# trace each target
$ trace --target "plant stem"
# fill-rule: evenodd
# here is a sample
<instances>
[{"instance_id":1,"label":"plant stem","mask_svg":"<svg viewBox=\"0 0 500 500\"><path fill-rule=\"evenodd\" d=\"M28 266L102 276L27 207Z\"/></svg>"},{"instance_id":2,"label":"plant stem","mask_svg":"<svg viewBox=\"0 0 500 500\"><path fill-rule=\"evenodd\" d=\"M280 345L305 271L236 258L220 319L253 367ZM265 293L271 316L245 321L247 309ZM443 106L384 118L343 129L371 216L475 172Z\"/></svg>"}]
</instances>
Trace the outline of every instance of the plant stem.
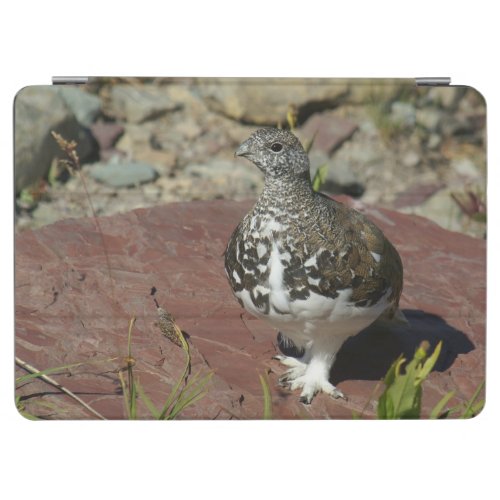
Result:
<instances>
[{"instance_id":1,"label":"plant stem","mask_svg":"<svg viewBox=\"0 0 500 500\"><path fill-rule=\"evenodd\" d=\"M66 388L50 377L42 373L38 370L24 361L17 357L15 357L15 362L20 366L31 373L36 374L41 379L50 384L54 386L61 391L72 398L94 415L100 419L105 420L107 419L99 413L68 389Z\"/></svg>"},{"instance_id":2,"label":"plant stem","mask_svg":"<svg viewBox=\"0 0 500 500\"><path fill-rule=\"evenodd\" d=\"M111 273L111 268L109 256L105 242L103 232L96 212L92 202L82 170L79 168L77 170L91 210L93 218L97 228L101 241L105 257L108 274L111 284L111 289L112 297L114 300L114 284L113 279Z\"/></svg>"}]
</instances>

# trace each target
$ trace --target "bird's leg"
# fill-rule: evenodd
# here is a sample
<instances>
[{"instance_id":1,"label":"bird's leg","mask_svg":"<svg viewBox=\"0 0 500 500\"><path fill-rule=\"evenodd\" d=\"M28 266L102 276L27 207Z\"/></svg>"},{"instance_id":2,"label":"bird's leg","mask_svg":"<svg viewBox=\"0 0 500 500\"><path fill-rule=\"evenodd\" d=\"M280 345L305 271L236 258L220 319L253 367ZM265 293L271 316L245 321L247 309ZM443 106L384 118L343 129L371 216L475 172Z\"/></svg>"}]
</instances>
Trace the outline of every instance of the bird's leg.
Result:
<instances>
[{"instance_id":1,"label":"bird's leg","mask_svg":"<svg viewBox=\"0 0 500 500\"><path fill-rule=\"evenodd\" d=\"M288 386L290 380L292 380L299 376L304 374L307 367L307 364L309 357L307 350L307 345L298 344L285 334L279 331L277 339L281 352L288 354L281 354L273 356L273 359L280 361L284 365L289 368L279 379L278 381L281 386Z\"/></svg>"},{"instance_id":2,"label":"bird's leg","mask_svg":"<svg viewBox=\"0 0 500 500\"><path fill-rule=\"evenodd\" d=\"M330 370L335 360L338 351L347 337L330 335L326 339L322 338L315 339L304 355L308 358L298 360L301 364L288 370L280 380L292 390L301 388L300 401L306 404L310 404L315 395L321 391L335 398L345 398L342 392L329 382L329 378Z\"/></svg>"},{"instance_id":3,"label":"bird's leg","mask_svg":"<svg viewBox=\"0 0 500 500\"><path fill-rule=\"evenodd\" d=\"M279 355L274 356L273 358L281 362L281 363L289 368L278 380L279 385L287 388L292 381L301 376L306 372L308 359L308 354L307 349L304 354L299 358L289 356Z\"/></svg>"},{"instance_id":4,"label":"bird's leg","mask_svg":"<svg viewBox=\"0 0 500 500\"><path fill-rule=\"evenodd\" d=\"M345 398L344 394L329 381L329 377L330 369L335 359L335 356L314 356L311 360L302 376L296 378L290 385L291 391L302 387L302 391L299 400L305 404L310 404L315 396L318 392L323 392L335 398Z\"/></svg>"}]
</instances>

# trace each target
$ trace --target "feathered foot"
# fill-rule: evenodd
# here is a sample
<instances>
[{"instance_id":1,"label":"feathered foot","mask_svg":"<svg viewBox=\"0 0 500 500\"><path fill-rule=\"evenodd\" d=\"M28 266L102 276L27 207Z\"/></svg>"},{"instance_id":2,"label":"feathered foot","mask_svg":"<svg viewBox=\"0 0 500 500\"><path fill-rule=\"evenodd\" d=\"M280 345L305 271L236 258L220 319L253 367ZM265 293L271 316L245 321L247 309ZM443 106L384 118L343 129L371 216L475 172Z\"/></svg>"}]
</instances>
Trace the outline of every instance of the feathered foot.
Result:
<instances>
[{"instance_id":1,"label":"feathered foot","mask_svg":"<svg viewBox=\"0 0 500 500\"><path fill-rule=\"evenodd\" d=\"M328 363L314 358L308 363L296 358L278 355L272 358L278 360L284 365L290 367L279 379L278 382L281 386L294 390L301 388L302 390L299 400L305 404L310 404L315 396L318 392L323 392L331 396L336 399L340 398L346 399L343 393L328 381L329 369Z\"/></svg>"}]
</instances>

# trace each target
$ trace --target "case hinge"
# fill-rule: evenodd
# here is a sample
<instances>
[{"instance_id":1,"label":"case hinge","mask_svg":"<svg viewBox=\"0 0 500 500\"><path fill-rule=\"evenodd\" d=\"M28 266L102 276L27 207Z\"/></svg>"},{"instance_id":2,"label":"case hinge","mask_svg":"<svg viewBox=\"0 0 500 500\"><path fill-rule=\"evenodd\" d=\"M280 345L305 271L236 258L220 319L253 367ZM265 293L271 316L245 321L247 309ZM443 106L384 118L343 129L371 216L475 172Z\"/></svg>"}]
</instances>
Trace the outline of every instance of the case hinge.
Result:
<instances>
[{"instance_id":1,"label":"case hinge","mask_svg":"<svg viewBox=\"0 0 500 500\"><path fill-rule=\"evenodd\" d=\"M451 84L451 78L449 77L418 77L416 78L415 78L417 87L418 86L446 86Z\"/></svg>"},{"instance_id":2,"label":"case hinge","mask_svg":"<svg viewBox=\"0 0 500 500\"><path fill-rule=\"evenodd\" d=\"M81 77L79 76L75 77L59 76L55 76L53 77L52 78L52 84L54 85L75 84L84 84L88 83L89 78L87 77Z\"/></svg>"}]
</instances>

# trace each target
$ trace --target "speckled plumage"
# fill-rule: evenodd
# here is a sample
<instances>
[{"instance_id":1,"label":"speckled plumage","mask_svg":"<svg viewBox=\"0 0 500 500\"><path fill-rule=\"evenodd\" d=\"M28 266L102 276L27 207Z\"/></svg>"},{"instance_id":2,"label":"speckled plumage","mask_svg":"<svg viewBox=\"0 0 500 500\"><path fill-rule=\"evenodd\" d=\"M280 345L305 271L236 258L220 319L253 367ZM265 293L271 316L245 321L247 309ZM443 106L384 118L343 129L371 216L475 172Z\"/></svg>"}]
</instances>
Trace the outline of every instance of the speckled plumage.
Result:
<instances>
[{"instance_id":1,"label":"speckled plumage","mask_svg":"<svg viewBox=\"0 0 500 500\"><path fill-rule=\"evenodd\" d=\"M379 228L358 212L314 191L311 186L308 157L297 138L289 131L267 128L256 131L235 153L247 158L265 173L264 189L256 204L235 229L225 252L225 268L231 287L240 304L253 314L267 320L304 353L299 359L281 356L280 360L290 368L280 381L293 389L302 388L301 400L308 404L320 389L336 397L343 396L328 380L330 369L342 344L348 337L356 334L382 314L393 315L397 310L402 288L402 265L398 253Z\"/></svg>"}]
</instances>

